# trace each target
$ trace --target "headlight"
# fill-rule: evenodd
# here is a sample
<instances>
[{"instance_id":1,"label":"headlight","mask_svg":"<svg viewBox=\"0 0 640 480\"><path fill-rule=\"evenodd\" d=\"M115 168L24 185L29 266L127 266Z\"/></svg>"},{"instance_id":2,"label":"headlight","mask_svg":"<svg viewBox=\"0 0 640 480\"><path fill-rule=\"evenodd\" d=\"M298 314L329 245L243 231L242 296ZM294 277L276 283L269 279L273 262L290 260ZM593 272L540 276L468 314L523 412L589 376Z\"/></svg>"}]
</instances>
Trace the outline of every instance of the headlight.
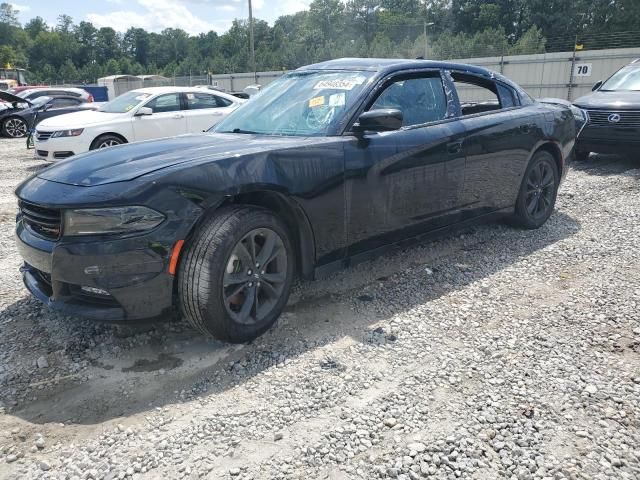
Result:
<instances>
[{"instance_id":1,"label":"headlight","mask_svg":"<svg viewBox=\"0 0 640 480\"><path fill-rule=\"evenodd\" d=\"M58 131L53 132L53 133L50 138L63 137L69 137L78 136L82 134L84 129L80 128L81 129L74 129Z\"/></svg>"},{"instance_id":2,"label":"headlight","mask_svg":"<svg viewBox=\"0 0 640 480\"><path fill-rule=\"evenodd\" d=\"M64 236L96 235L139 232L153 229L165 220L164 215L152 209L141 206L124 207L64 210Z\"/></svg>"}]
</instances>

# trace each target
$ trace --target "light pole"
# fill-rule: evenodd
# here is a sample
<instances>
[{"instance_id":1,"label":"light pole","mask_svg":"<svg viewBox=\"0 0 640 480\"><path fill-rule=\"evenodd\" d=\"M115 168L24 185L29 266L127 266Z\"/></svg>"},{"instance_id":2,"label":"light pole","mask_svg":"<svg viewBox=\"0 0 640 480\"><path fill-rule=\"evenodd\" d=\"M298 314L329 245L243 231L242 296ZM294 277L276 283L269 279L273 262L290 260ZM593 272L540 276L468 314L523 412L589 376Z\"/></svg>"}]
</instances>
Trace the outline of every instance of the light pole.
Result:
<instances>
[{"instance_id":1,"label":"light pole","mask_svg":"<svg viewBox=\"0 0 640 480\"><path fill-rule=\"evenodd\" d=\"M435 25L435 22L431 22L427 23L426 20L423 23L424 46L424 57L426 60L428 56L427 53L427 27L429 27Z\"/></svg>"},{"instance_id":2,"label":"light pole","mask_svg":"<svg viewBox=\"0 0 640 480\"><path fill-rule=\"evenodd\" d=\"M252 1L248 0L249 18L250 40L250 58L251 68L254 74L254 83L257 83L257 77L255 57L254 40L254 28L252 10Z\"/></svg>"}]
</instances>

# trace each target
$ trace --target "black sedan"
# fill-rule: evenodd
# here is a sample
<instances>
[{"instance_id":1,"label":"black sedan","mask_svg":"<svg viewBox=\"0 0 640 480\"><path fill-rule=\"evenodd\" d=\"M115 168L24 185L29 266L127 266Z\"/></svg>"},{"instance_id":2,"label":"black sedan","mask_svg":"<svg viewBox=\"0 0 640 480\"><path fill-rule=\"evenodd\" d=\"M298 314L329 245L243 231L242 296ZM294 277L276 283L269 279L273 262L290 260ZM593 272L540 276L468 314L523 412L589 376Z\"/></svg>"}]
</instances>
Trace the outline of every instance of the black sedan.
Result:
<instances>
[{"instance_id":1,"label":"black sedan","mask_svg":"<svg viewBox=\"0 0 640 480\"><path fill-rule=\"evenodd\" d=\"M0 106L0 130L5 137L16 138L25 137L37 122L59 115L75 112L89 108L95 108L92 103L88 103L84 100L76 97L52 97L42 96L32 100L27 100L6 92L0 92L0 100L4 102Z\"/></svg>"},{"instance_id":2,"label":"black sedan","mask_svg":"<svg viewBox=\"0 0 640 480\"><path fill-rule=\"evenodd\" d=\"M254 338L272 325L286 304L294 274L312 278L361 261L409 239L418 239L471 223L507 216L523 228L539 228L550 216L575 143L575 121L569 107L536 102L512 82L497 74L474 66L419 60L343 59L308 66L281 77L207 133L136 143L78 155L39 172L16 188L20 208L16 232L18 248L25 261L22 271L27 289L52 308L101 320L126 321L163 315L178 307L196 329L224 340L240 342Z\"/></svg>"},{"instance_id":3,"label":"black sedan","mask_svg":"<svg viewBox=\"0 0 640 480\"><path fill-rule=\"evenodd\" d=\"M593 93L579 98L573 104L587 111L588 121L578 137L576 149L576 156L578 160L585 160L591 152L621 154L636 152L640 146L640 60L621 68L607 80L596 83L593 88Z\"/></svg>"}]
</instances>

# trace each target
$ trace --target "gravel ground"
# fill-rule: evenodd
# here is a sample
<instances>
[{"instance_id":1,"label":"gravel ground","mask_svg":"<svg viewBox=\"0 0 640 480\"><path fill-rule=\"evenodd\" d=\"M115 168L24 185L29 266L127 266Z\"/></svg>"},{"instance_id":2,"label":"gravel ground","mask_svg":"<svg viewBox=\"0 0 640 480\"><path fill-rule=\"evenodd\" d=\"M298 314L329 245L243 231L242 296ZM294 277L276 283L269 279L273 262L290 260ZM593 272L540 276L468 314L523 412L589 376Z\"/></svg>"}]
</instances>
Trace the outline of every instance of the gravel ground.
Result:
<instances>
[{"instance_id":1,"label":"gravel ground","mask_svg":"<svg viewBox=\"0 0 640 480\"><path fill-rule=\"evenodd\" d=\"M22 141L0 140L0 245L3 249L0 302L0 478L79 479L163 478L254 479L544 479L640 479L640 160L598 156L572 169L561 192L556 213L544 227L532 233L497 223L475 228L444 239L378 259L321 281L298 284L286 313L269 333L249 345L233 346L201 338L179 321L124 329L49 313L25 293L18 272L20 261L12 241L15 201L11 193L17 182L44 165L27 154Z\"/></svg>"}]
</instances>

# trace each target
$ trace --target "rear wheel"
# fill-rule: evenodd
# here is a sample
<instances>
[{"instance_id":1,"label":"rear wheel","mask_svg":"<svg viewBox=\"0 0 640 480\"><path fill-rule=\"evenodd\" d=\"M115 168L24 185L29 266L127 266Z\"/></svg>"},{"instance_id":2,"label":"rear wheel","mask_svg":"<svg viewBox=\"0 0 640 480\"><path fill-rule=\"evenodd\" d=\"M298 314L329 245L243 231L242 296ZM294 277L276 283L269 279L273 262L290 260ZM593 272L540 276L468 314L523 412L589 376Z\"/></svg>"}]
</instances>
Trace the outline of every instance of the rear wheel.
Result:
<instances>
[{"instance_id":1,"label":"rear wheel","mask_svg":"<svg viewBox=\"0 0 640 480\"><path fill-rule=\"evenodd\" d=\"M125 143L122 138L117 136L107 134L109 135L103 135L96 138L92 144L90 149L92 150L106 148L118 145Z\"/></svg>"},{"instance_id":2,"label":"rear wheel","mask_svg":"<svg viewBox=\"0 0 640 480\"><path fill-rule=\"evenodd\" d=\"M28 126L25 120L19 117L10 117L3 122L2 133L6 136L12 138L21 138L26 136L28 132Z\"/></svg>"},{"instance_id":3,"label":"rear wheel","mask_svg":"<svg viewBox=\"0 0 640 480\"><path fill-rule=\"evenodd\" d=\"M287 230L280 220L267 210L244 206L234 206L221 209L205 220L188 243L179 269L178 290L183 314L192 326L201 332L223 340L237 343L249 341L264 333L277 319L287 302L292 282L294 255Z\"/></svg>"},{"instance_id":4,"label":"rear wheel","mask_svg":"<svg viewBox=\"0 0 640 480\"><path fill-rule=\"evenodd\" d=\"M534 155L527 168L522 182L515 209L515 223L522 227L530 229L538 228L544 224L552 213L555 205L560 178L554 157L549 152L539 151Z\"/></svg>"}]
</instances>

